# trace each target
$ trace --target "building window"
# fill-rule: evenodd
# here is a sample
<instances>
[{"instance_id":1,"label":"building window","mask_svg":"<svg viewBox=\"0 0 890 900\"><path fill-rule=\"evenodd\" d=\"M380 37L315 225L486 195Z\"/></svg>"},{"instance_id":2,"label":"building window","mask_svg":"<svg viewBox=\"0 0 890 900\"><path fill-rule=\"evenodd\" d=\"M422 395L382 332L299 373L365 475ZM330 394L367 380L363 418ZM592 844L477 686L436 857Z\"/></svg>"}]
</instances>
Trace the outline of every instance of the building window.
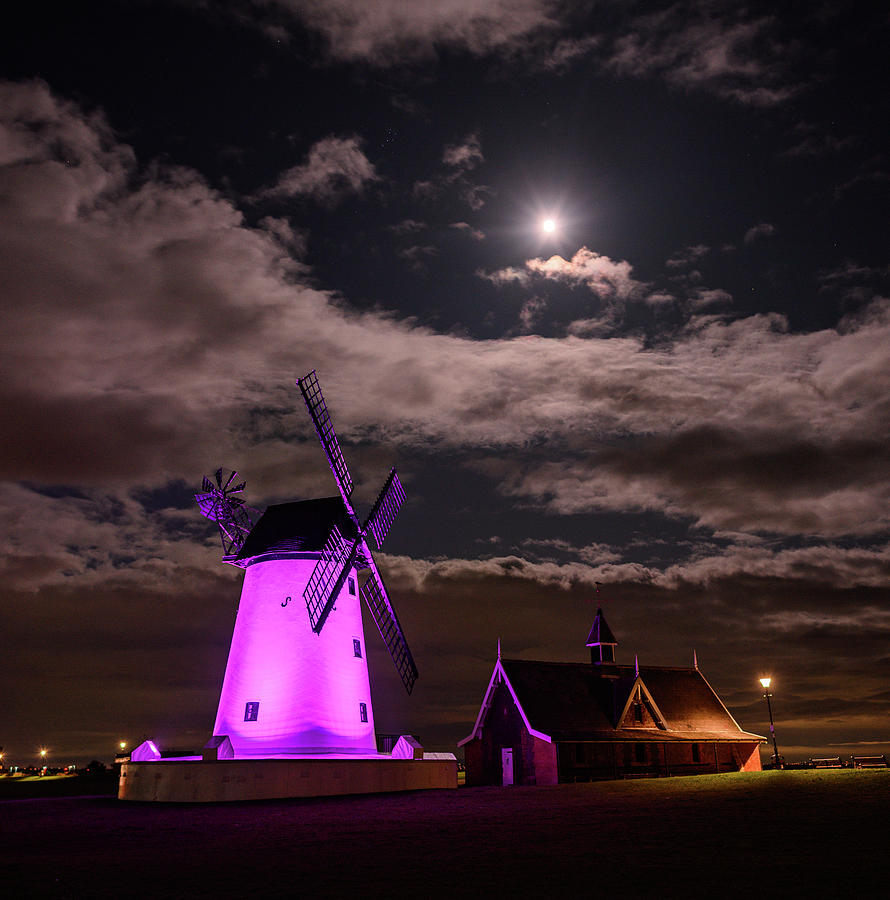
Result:
<instances>
[{"instance_id":1,"label":"building window","mask_svg":"<svg viewBox=\"0 0 890 900\"><path fill-rule=\"evenodd\" d=\"M368 722L368 717L367 704L362 702L360 704L359 702L360 720L361 722L366 723Z\"/></svg>"},{"instance_id":2,"label":"building window","mask_svg":"<svg viewBox=\"0 0 890 900\"><path fill-rule=\"evenodd\" d=\"M575 743L575 761L577 765L582 765L586 763L585 745L582 743Z\"/></svg>"},{"instance_id":3,"label":"building window","mask_svg":"<svg viewBox=\"0 0 890 900\"><path fill-rule=\"evenodd\" d=\"M361 644L360 640L356 638L353 638L353 644L354 656L358 658L362 658Z\"/></svg>"},{"instance_id":4,"label":"building window","mask_svg":"<svg viewBox=\"0 0 890 900\"><path fill-rule=\"evenodd\" d=\"M244 721L247 722L258 721L258 715L259 701L248 701L245 706Z\"/></svg>"},{"instance_id":5,"label":"building window","mask_svg":"<svg viewBox=\"0 0 890 900\"><path fill-rule=\"evenodd\" d=\"M351 575L348 579L348 590L349 594L354 596L356 593L356 588L355 579Z\"/></svg>"},{"instance_id":6,"label":"building window","mask_svg":"<svg viewBox=\"0 0 890 900\"><path fill-rule=\"evenodd\" d=\"M642 705L639 701L634 703L634 723L638 725L643 725L643 710Z\"/></svg>"},{"instance_id":7,"label":"building window","mask_svg":"<svg viewBox=\"0 0 890 900\"><path fill-rule=\"evenodd\" d=\"M698 743L694 743L691 745L692 749L692 759L693 763L700 763L700 748Z\"/></svg>"},{"instance_id":8,"label":"building window","mask_svg":"<svg viewBox=\"0 0 890 900\"><path fill-rule=\"evenodd\" d=\"M646 763L646 745L641 743L634 744L635 750L635 763Z\"/></svg>"}]
</instances>

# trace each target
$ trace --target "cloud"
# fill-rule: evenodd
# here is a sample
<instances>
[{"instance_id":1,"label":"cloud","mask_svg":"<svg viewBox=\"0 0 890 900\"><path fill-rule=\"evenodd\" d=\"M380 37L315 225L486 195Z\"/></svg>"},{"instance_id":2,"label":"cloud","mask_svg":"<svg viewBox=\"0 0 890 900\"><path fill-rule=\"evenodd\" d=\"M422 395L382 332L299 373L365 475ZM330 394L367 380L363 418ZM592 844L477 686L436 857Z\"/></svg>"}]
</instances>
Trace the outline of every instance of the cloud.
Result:
<instances>
[{"instance_id":1,"label":"cloud","mask_svg":"<svg viewBox=\"0 0 890 900\"><path fill-rule=\"evenodd\" d=\"M693 309L698 310L713 306L728 305L733 302L733 296L726 291L721 289L698 289L693 292L690 298L690 305ZM653 302L648 297L646 302Z\"/></svg>"},{"instance_id":2,"label":"cloud","mask_svg":"<svg viewBox=\"0 0 890 900\"><path fill-rule=\"evenodd\" d=\"M269 227L249 228L237 209L189 170L139 165L104 122L53 96L43 84L4 85L0 144L9 162L0 172L3 258L10 261L3 298L5 326L0 341L8 373L3 386L4 434L0 471L8 481L69 485L108 493L179 478L191 484L219 460L235 467L252 460L251 484L271 495L298 457L307 461L288 483L311 490L325 469L298 440L312 436L296 410L293 377L316 366L336 402L337 429L345 443L379 435L406 452L460 451L507 496L558 513L647 510L724 530L836 536L877 534L886 527L890 477L885 451L890 415L890 311L879 298L841 328L794 335L779 316L695 321L671 343L649 348L640 339L574 335L475 341L430 330L380 311L357 314L340 300L303 282L305 274ZM554 280L619 299L643 291L630 265L584 249L569 260L556 256L484 276L498 283ZM533 304L524 308L528 328L541 310Z\"/></svg>"},{"instance_id":3,"label":"cloud","mask_svg":"<svg viewBox=\"0 0 890 900\"><path fill-rule=\"evenodd\" d=\"M547 308L547 301L543 298L535 296L528 299L524 302L520 310L519 317L522 333L531 333L537 326Z\"/></svg>"},{"instance_id":4,"label":"cloud","mask_svg":"<svg viewBox=\"0 0 890 900\"><path fill-rule=\"evenodd\" d=\"M470 134L461 142L457 144L446 146L442 159L445 164L451 167L464 170L475 168L478 164L484 161L478 136L474 134Z\"/></svg>"},{"instance_id":5,"label":"cloud","mask_svg":"<svg viewBox=\"0 0 890 900\"><path fill-rule=\"evenodd\" d=\"M307 234L303 231L294 228L290 221L284 217L266 216L259 221L258 225L276 237L282 245L297 257L305 256L307 249Z\"/></svg>"},{"instance_id":6,"label":"cloud","mask_svg":"<svg viewBox=\"0 0 890 900\"><path fill-rule=\"evenodd\" d=\"M548 71L562 72L583 58L590 55L593 51L601 47L604 39L598 35L590 35L582 37L563 38L558 40L544 56L541 62L541 67Z\"/></svg>"},{"instance_id":7,"label":"cloud","mask_svg":"<svg viewBox=\"0 0 890 900\"><path fill-rule=\"evenodd\" d=\"M442 160L446 170L426 179L420 179L413 184L412 191L415 198L429 200L436 199L450 192L456 193L474 212L480 210L493 192L488 186L474 183L468 174L484 160L478 135L470 134L463 141L446 146L443 151Z\"/></svg>"},{"instance_id":8,"label":"cloud","mask_svg":"<svg viewBox=\"0 0 890 900\"><path fill-rule=\"evenodd\" d=\"M415 245L399 250L397 254L400 258L406 260L415 271L420 271L424 269L426 261L438 254L438 250L435 246L429 245Z\"/></svg>"},{"instance_id":9,"label":"cloud","mask_svg":"<svg viewBox=\"0 0 890 900\"><path fill-rule=\"evenodd\" d=\"M567 327L568 334L585 337L609 334L619 320L628 301L632 299L645 301L650 286L633 278L631 265L625 261L617 261L582 246L569 260L557 254L547 259L535 258L526 261L523 268L509 266L498 270L477 272L477 276L499 287L513 283L522 286L528 286L539 280L559 282L572 288L585 287L598 299L599 306L594 315L571 322ZM674 299L660 291L653 300L653 305L658 305Z\"/></svg>"},{"instance_id":10,"label":"cloud","mask_svg":"<svg viewBox=\"0 0 890 900\"><path fill-rule=\"evenodd\" d=\"M524 285L531 283L533 276L564 283L570 286L585 286L602 300L627 300L632 294L642 294L647 286L632 277L632 267L627 261L616 261L583 246L568 260L557 254L547 259L535 258L526 261L523 268L510 266L488 272L481 270L476 275L498 286L513 283Z\"/></svg>"},{"instance_id":11,"label":"cloud","mask_svg":"<svg viewBox=\"0 0 890 900\"><path fill-rule=\"evenodd\" d=\"M749 244L761 238L769 237L775 234L776 230L775 225L765 222L749 228L744 235L744 243Z\"/></svg>"},{"instance_id":12,"label":"cloud","mask_svg":"<svg viewBox=\"0 0 890 900\"><path fill-rule=\"evenodd\" d=\"M777 38L777 21L773 16L751 14L747 8L730 8L718 3L678 2L653 13L637 16L614 38L604 63L605 67L617 74L638 77L658 75L677 87L704 91L748 105L766 107L784 103L797 92L797 86L786 80L785 70L792 50Z\"/></svg>"},{"instance_id":13,"label":"cloud","mask_svg":"<svg viewBox=\"0 0 890 900\"><path fill-rule=\"evenodd\" d=\"M546 260L539 258L528 260L525 265L528 270L545 278L564 282L571 285L583 284L602 299L616 298L625 301L635 292L640 291L646 286L632 277L632 266L626 261L616 261L590 250L586 247L581 247L569 261L558 255L553 256Z\"/></svg>"},{"instance_id":14,"label":"cloud","mask_svg":"<svg viewBox=\"0 0 890 900\"><path fill-rule=\"evenodd\" d=\"M689 246L678 252L666 261L666 266L670 269L679 269L686 268L697 263L709 253L710 248L703 244Z\"/></svg>"},{"instance_id":15,"label":"cloud","mask_svg":"<svg viewBox=\"0 0 890 900\"><path fill-rule=\"evenodd\" d=\"M521 268L512 266L508 266L503 268L491 271L479 270L475 273L478 277L498 286L513 283L517 283L523 285L527 285L530 281L528 272Z\"/></svg>"},{"instance_id":16,"label":"cloud","mask_svg":"<svg viewBox=\"0 0 890 900\"><path fill-rule=\"evenodd\" d=\"M857 137L851 136L840 138L831 133L822 131L809 123L801 123L794 131L802 136L796 144L784 151L784 155L791 158L805 158L822 157L842 153L857 146L861 142Z\"/></svg>"},{"instance_id":17,"label":"cloud","mask_svg":"<svg viewBox=\"0 0 890 900\"><path fill-rule=\"evenodd\" d=\"M426 593L446 589L449 582L464 584L502 577L564 590L601 585L634 584L670 591L693 587L705 590L759 580L790 585L820 585L820 591L866 588L884 589L890 582L890 544L869 548L853 548L832 544L820 544L802 548L777 550L767 546L731 545L720 551L700 554L690 561L660 567L625 561L619 549L600 542L578 547L563 539L528 539L522 542L523 555L496 556L480 559L419 559L388 554L380 558L389 584L400 589ZM805 620L812 624L837 625L842 621L855 628L870 629L879 621L890 628L890 614L884 609L852 607L839 612L835 606L822 611L817 604L799 608L789 600L786 609L769 614L774 625L790 631Z\"/></svg>"},{"instance_id":18,"label":"cloud","mask_svg":"<svg viewBox=\"0 0 890 900\"><path fill-rule=\"evenodd\" d=\"M741 531L842 536L878 534L890 529L890 518L884 508L888 469L887 454L880 442L851 438L839 441L796 439L788 433L778 440L778 429L759 435L706 427L676 431L662 438L643 438L612 449L585 452L583 459L544 464L504 482L504 489L514 495L539 497L551 513L574 514L594 510L658 510L679 518L691 518L698 527Z\"/></svg>"},{"instance_id":19,"label":"cloud","mask_svg":"<svg viewBox=\"0 0 890 900\"><path fill-rule=\"evenodd\" d=\"M530 34L550 28L554 24L551 14L556 5L552 0L442 0L420 3L403 0L274 0L275 4L327 38L329 55L337 59L366 62L382 66L430 57L441 47L456 47L478 55L500 50L509 50L523 43Z\"/></svg>"},{"instance_id":20,"label":"cloud","mask_svg":"<svg viewBox=\"0 0 890 900\"><path fill-rule=\"evenodd\" d=\"M479 241L484 240L486 236L484 232L479 229L475 228L468 223L462 221L449 224L449 227L466 234L474 240Z\"/></svg>"},{"instance_id":21,"label":"cloud","mask_svg":"<svg viewBox=\"0 0 890 900\"><path fill-rule=\"evenodd\" d=\"M391 231L399 235L411 234L415 234L427 228L427 224L410 218L407 218L396 224L389 227Z\"/></svg>"},{"instance_id":22,"label":"cloud","mask_svg":"<svg viewBox=\"0 0 890 900\"><path fill-rule=\"evenodd\" d=\"M289 197L299 195L306 195L323 202L333 201L346 193L360 193L368 183L378 180L375 168L362 151L360 139L355 136L344 138L329 136L315 143L308 152L305 162L283 172L274 186L260 193L265 197Z\"/></svg>"}]
</instances>

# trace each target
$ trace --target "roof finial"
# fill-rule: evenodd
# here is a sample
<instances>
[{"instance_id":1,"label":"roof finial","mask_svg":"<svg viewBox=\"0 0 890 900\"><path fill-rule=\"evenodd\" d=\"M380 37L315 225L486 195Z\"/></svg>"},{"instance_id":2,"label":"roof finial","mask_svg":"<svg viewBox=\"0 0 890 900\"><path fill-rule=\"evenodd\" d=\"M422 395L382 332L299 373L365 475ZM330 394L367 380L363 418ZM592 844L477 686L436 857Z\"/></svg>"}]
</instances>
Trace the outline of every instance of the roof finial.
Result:
<instances>
[{"instance_id":1,"label":"roof finial","mask_svg":"<svg viewBox=\"0 0 890 900\"><path fill-rule=\"evenodd\" d=\"M501 661L501 641L499 636L497 644L497 659Z\"/></svg>"},{"instance_id":2,"label":"roof finial","mask_svg":"<svg viewBox=\"0 0 890 900\"><path fill-rule=\"evenodd\" d=\"M635 675L638 679L640 675L639 663L637 654L635 654Z\"/></svg>"},{"instance_id":3,"label":"roof finial","mask_svg":"<svg viewBox=\"0 0 890 900\"><path fill-rule=\"evenodd\" d=\"M698 670L698 664L696 651L697 650L693 649L693 657L694 669Z\"/></svg>"}]
</instances>

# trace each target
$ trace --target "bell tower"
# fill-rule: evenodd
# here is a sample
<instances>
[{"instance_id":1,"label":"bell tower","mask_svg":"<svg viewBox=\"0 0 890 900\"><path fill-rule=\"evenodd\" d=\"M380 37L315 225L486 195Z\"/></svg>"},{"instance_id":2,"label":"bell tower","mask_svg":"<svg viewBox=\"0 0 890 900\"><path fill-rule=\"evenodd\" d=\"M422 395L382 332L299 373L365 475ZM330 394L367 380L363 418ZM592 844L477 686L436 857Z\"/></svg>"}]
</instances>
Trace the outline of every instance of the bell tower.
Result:
<instances>
[{"instance_id":1,"label":"bell tower","mask_svg":"<svg viewBox=\"0 0 890 900\"><path fill-rule=\"evenodd\" d=\"M614 636L603 615L602 609L598 608L594 621L585 644L590 648L592 664L598 666L605 664L613 664L615 660L615 649L618 643Z\"/></svg>"}]
</instances>

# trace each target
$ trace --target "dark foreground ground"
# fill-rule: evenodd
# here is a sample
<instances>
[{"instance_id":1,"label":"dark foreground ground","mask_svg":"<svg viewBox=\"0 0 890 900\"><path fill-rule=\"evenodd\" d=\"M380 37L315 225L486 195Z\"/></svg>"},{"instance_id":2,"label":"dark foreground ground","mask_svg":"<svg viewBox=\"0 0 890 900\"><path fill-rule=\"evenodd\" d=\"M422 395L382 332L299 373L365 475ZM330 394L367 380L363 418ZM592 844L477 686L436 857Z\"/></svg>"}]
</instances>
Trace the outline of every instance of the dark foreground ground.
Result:
<instances>
[{"instance_id":1,"label":"dark foreground ground","mask_svg":"<svg viewBox=\"0 0 890 900\"><path fill-rule=\"evenodd\" d=\"M126 804L104 795L0 800L0 889L4 897L345 897L603 897L837 897L841 899L890 896L890 770L758 773L545 787L483 788L339 798L210 805Z\"/></svg>"}]
</instances>

